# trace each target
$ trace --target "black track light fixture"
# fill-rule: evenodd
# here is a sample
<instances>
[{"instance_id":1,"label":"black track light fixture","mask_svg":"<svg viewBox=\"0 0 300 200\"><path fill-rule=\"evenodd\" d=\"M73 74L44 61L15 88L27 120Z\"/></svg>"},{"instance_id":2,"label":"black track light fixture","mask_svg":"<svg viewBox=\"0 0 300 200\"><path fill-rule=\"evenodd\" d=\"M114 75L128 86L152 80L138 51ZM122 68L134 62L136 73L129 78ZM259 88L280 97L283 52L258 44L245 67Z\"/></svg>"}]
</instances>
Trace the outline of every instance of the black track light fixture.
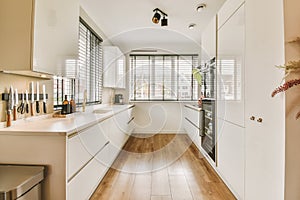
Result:
<instances>
[{"instance_id":1,"label":"black track light fixture","mask_svg":"<svg viewBox=\"0 0 300 200\"><path fill-rule=\"evenodd\" d=\"M157 12L156 11L152 19L152 21L153 23L158 24L161 17L161 15Z\"/></svg>"},{"instance_id":2,"label":"black track light fixture","mask_svg":"<svg viewBox=\"0 0 300 200\"><path fill-rule=\"evenodd\" d=\"M168 21L167 17L168 15L164 12L157 8L152 11L155 12L153 17L152 20L153 23L158 24L161 18L161 14L163 17L163 19L161 21L161 26L166 26L168 25Z\"/></svg>"},{"instance_id":3,"label":"black track light fixture","mask_svg":"<svg viewBox=\"0 0 300 200\"><path fill-rule=\"evenodd\" d=\"M168 20L169 19L165 18L165 15L161 21L161 26L167 26L168 24Z\"/></svg>"}]
</instances>

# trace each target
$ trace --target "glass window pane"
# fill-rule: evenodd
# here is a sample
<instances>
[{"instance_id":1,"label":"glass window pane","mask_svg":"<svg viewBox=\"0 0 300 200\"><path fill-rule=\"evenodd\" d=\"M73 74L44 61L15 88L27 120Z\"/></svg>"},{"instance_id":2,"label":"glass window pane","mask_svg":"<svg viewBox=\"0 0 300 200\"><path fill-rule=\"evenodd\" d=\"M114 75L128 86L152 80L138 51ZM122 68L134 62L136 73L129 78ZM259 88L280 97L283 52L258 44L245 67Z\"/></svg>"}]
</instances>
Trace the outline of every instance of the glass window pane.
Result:
<instances>
[{"instance_id":1,"label":"glass window pane","mask_svg":"<svg viewBox=\"0 0 300 200\"><path fill-rule=\"evenodd\" d=\"M150 71L149 67L150 61L148 57L149 56L143 57L143 56L141 57L137 57L136 60L135 74L136 80L135 92L136 94L136 100L147 100L149 97L149 92L150 86L149 88Z\"/></svg>"},{"instance_id":2,"label":"glass window pane","mask_svg":"<svg viewBox=\"0 0 300 200\"><path fill-rule=\"evenodd\" d=\"M198 96L198 88L197 81L192 78L192 69L198 67L198 56L179 56L175 55L161 56L152 55L147 56L133 55L130 58L130 99L133 100L197 100Z\"/></svg>"}]
</instances>

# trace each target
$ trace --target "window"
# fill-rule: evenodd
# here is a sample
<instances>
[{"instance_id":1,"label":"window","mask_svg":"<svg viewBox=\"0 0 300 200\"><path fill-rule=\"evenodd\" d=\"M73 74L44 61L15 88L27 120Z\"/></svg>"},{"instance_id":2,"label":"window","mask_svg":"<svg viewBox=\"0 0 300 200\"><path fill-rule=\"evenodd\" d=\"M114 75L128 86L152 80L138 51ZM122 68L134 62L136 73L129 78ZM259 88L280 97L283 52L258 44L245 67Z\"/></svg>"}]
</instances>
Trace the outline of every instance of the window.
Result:
<instances>
[{"instance_id":1,"label":"window","mask_svg":"<svg viewBox=\"0 0 300 200\"><path fill-rule=\"evenodd\" d=\"M198 57L194 55L179 56L175 55L130 55L130 99L134 101L140 100L144 101L161 100L179 101L188 100L197 100L198 96L198 85L192 76L192 69L197 67L198 63Z\"/></svg>"},{"instance_id":2,"label":"window","mask_svg":"<svg viewBox=\"0 0 300 200\"><path fill-rule=\"evenodd\" d=\"M81 104L84 100L84 96L85 90L87 95L87 103L101 103L102 99L102 72L103 74L102 65L102 40L80 17L79 32L79 56L78 61L70 59L66 61L65 66L65 71L66 77L54 77L54 106L58 106L61 105L64 99L64 95L68 95L69 99L71 95L75 95L75 100L77 104Z\"/></svg>"},{"instance_id":3,"label":"window","mask_svg":"<svg viewBox=\"0 0 300 200\"><path fill-rule=\"evenodd\" d=\"M79 62L78 85L75 92L78 94L78 102L82 104L84 97L84 91L87 90L87 103L101 103L102 99L102 75L103 71L102 66L102 39L87 25L88 24L81 19L80 18L79 39Z\"/></svg>"}]
</instances>

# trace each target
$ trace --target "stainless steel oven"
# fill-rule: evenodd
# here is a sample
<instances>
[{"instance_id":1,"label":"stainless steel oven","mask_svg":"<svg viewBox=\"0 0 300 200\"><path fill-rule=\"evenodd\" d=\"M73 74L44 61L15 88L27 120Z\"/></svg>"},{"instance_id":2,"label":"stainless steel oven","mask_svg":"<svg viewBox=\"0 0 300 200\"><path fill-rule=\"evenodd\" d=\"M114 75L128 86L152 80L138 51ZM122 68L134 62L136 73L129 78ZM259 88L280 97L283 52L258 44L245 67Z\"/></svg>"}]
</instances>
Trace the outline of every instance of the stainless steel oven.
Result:
<instances>
[{"instance_id":1,"label":"stainless steel oven","mask_svg":"<svg viewBox=\"0 0 300 200\"><path fill-rule=\"evenodd\" d=\"M202 82L201 92L204 97L202 101L202 108L204 112L204 128L202 136L201 146L211 158L214 162L216 158L216 147L215 149L216 141L215 115L216 111L215 101L216 95L216 59L212 57L205 65L201 70L202 74L203 77Z\"/></svg>"},{"instance_id":2,"label":"stainless steel oven","mask_svg":"<svg viewBox=\"0 0 300 200\"><path fill-rule=\"evenodd\" d=\"M201 143L201 146L211 158L214 162L215 161L215 157L216 153L215 154L216 149L215 146L216 142L215 125L215 100L213 99L203 99L202 104L203 113L204 119L204 126Z\"/></svg>"}]
</instances>

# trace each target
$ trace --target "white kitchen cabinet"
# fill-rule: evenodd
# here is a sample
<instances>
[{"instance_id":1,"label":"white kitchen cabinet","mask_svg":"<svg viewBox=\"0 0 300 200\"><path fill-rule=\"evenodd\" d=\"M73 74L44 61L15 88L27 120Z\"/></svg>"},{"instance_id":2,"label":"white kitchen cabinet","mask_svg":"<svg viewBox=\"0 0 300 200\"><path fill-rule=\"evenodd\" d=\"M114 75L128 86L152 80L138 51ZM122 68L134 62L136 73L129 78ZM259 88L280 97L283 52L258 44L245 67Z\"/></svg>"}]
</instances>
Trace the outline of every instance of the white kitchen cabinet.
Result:
<instances>
[{"instance_id":1,"label":"white kitchen cabinet","mask_svg":"<svg viewBox=\"0 0 300 200\"><path fill-rule=\"evenodd\" d=\"M217 68L217 118L225 120L240 126L244 127L244 114L245 116L244 109L245 104L244 91L244 70L245 66L244 62L245 40L245 16L244 6L240 7L240 5L238 10L233 10L234 13L226 18L226 23L221 26L218 30L218 45ZM220 21L224 21L222 17L218 17ZM220 16L224 16L224 14Z\"/></svg>"},{"instance_id":2,"label":"white kitchen cabinet","mask_svg":"<svg viewBox=\"0 0 300 200\"><path fill-rule=\"evenodd\" d=\"M93 193L96 188L104 176L108 169L108 167L100 163L97 159L94 159L86 165L85 168L78 173L75 178L74 178L69 182L67 188L68 186L67 199L70 200L78 200L89 199L89 198Z\"/></svg>"},{"instance_id":3,"label":"white kitchen cabinet","mask_svg":"<svg viewBox=\"0 0 300 200\"><path fill-rule=\"evenodd\" d=\"M85 146L82 143L78 134L77 134L73 136L69 138L68 137L67 144L67 175L68 179L70 178L82 168L92 157L92 155L87 151Z\"/></svg>"},{"instance_id":4,"label":"white kitchen cabinet","mask_svg":"<svg viewBox=\"0 0 300 200\"><path fill-rule=\"evenodd\" d=\"M114 116L113 117L114 122L117 126L119 130L127 135L131 135L133 127L132 125L133 123L134 118L133 113L133 108L132 108L120 113Z\"/></svg>"},{"instance_id":5,"label":"white kitchen cabinet","mask_svg":"<svg viewBox=\"0 0 300 200\"><path fill-rule=\"evenodd\" d=\"M0 2L0 24L1 28L0 39L0 70L15 71L16 73L35 72L39 72L64 75L67 70L75 70L75 64L71 66L66 63L76 63L78 55L78 46L79 0L68 0L64 1L54 0L26 0L22 1L14 0L4 0Z\"/></svg>"},{"instance_id":6,"label":"white kitchen cabinet","mask_svg":"<svg viewBox=\"0 0 300 200\"><path fill-rule=\"evenodd\" d=\"M217 126L219 131L217 137L218 141L217 146L218 144L217 152L218 164L217 169L225 181L233 191L238 198L240 200L244 199L245 163L245 128L237 126L229 122L221 120L218 120Z\"/></svg>"},{"instance_id":7,"label":"white kitchen cabinet","mask_svg":"<svg viewBox=\"0 0 300 200\"><path fill-rule=\"evenodd\" d=\"M119 148L115 147L112 143L108 143L95 157L96 160L100 163L105 166L110 167L118 155L120 150Z\"/></svg>"},{"instance_id":8,"label":"white kitchen cabinet","mask_svg":"<svg viewBox=\"0 0 300 200\"><path fill-rule=\"evenodd\" d=\"M281 82L284 75L283 71L276 69L275 65L280 65L285 63L283 3L282 0L267 0L263 1L255 0L247 0L245 4L246 33L245 52L245 115L246 137L246 177L245 200L264 200L269 199L276 200L280 200L284 199L285 153L285 106L284 97L271 98L271 94L275 87ZM256 121L262 117L262 123ZM256 120L249 120L253 115Z\"/></svg>"},{"instance_id":9,"label":"white kitchen cabinet","mask_svg":"<svg viewBox=\"0 0 300 200\"><path fill-rule=\"evenodd\" d=\"M99 125L100 124L97 124L85 130L80 132L80 134L78 134L78 138L79 138L82 144L85 148L87 152L93 156L95 156L105 145L108 141L103 132L103 131Z\"/></svg>"},{"instance_id":10,"label":"white kitchen cabinet","mask_svg":"<svg viewBox=\"0 0 300 200\"><path fill-rule=\"evenodd\" d=\"M195 108L191 105L186 105L184 106L183 115L183 122L184 128L190 138L193 142L198 148L199 150L201 147L201 137L204 126L203 116L203 112L202 110L195 107Z\"/></svg>"},{"instance_id":11,"label":"white kitchen cabinet","mask_svg":"<svg viewBox=\"0 0 300 200\"><path fill-rule=\"evenodd\" d=\"M202 64L214 57L216 57L217 46L216 42L217 34L217 22L216 17L213 17L213 18L206 27L203 32L201 36L201 64Z\"/></svg>"},{"instance_id":12,"label":"white kitchen cabinet","mask_svg":"<svg viewBox=\"0 0 300 200\"><path fill-rule=\"evenodd\" d=\"M132 113L133 107L120 112L116 108L116 113L111 117L101 122L72 135L68 137L67 146L67 175L68 181L67 188L67 199L74 200L88 199L104 176L107 171L111 166L131 134L132 128L132 123L133 115Z\"/></svg>"},{"instance_id":13,"label":"white kitchen cabinet","mask_svg":"<svg viewBox=\"0 0 300 200\"><path fill-rule=\"evenodd\" d=\"M123 145L123 137L121 131L120 131L112 118L110 118L104 121L100 124L102 128L103 129L105 130L104 133L106 137L107 137L111 144L116 146L117 147L121 150L121 149Z\"/></svg>"},{"instance_id":14,"label":"white kitchen cabinet","mask_svg":"<svg viewBox=\"0 0 300 200\"><path fill-rule=\"evenodd\" d=\"M125 63L126 63L124 54L121 51L117 46L103 46L103 66L104 66L103 70L104 74L103 79L103 85L104 87L117 88L124 88L126 87L125 83L126 81L125 76L126 70L125 66L126 67Z\"/></svg>"},{"instance_id":15,"label":"white kitchen cabinet","mask_svg":"<svg viewBox=\"0 0 300 200\"><path fill-rule=\"evenodd\" d=\"M248 0L244 2L240 0L227 0L218 14L219 27L218 32L218 91L218 145L218 171L222 177L238 198L247 200L284 199L284 135L285 107L283 98L271 98L271 93L278 83L282 81L283 74L274 67L280 63L284 63L284 46L283 5L281 0L267 0L262 3L258 0ZM222 67L227 69L222 72ZM220 64L224 59L224 65Z\"/></svg>"},{"instance_id":16,"label":"white kitchen cabinet","mask_svg":"<svg viewBox=\"0 0 300 200\"><path fill-rule=\"evenodd\" d=\"M219 20L224 23L218 30L217 79L217 145L218 165L217 169L233 192L240 200L244 199L245 177L245 148L244 107L245 102L244 95L244 65L245 33L245 16L244 6L238 5L238 10L232 10L233 14L229 15L222 14L227 12L222 9L221 8Z\"/></svg>"}]
</instances>

